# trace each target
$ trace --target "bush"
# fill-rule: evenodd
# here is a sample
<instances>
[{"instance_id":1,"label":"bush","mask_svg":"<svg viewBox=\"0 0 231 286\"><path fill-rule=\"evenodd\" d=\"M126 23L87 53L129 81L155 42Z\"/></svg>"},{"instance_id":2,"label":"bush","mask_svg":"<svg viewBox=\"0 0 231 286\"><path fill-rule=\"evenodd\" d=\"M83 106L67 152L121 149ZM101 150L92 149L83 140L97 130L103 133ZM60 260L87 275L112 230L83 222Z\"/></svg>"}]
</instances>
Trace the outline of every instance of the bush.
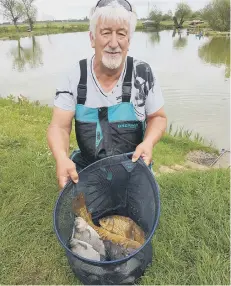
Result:
<instances>
[{"instance_id":1,"label":"bush","mask_svg":"<svg viewBox=\"0 0 231 286\"><path fill-rule=\"evenodd\" d=\"M230 29L230 1L228 0L214 0L208 4L203 10L203 18L207 21L208 21L209 26L214 30L221 31L229 31Z\"/></svg>"}]
</instances>

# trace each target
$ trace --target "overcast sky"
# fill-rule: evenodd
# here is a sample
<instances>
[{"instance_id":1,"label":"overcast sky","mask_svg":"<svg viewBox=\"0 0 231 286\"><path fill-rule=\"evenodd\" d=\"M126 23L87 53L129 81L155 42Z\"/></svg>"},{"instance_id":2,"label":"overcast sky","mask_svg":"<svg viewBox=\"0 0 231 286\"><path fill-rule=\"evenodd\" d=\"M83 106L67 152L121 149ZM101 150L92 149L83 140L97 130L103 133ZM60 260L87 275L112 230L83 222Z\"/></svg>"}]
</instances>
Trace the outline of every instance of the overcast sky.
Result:
<instances>
[{"instance_id":1,"label":"overcast sky","mask_svg":"<svg viewBox=\"0 0 231 286\"><path fill-rule=\"evenodd\" d=\"M46 20L69 19L80 19L85 17L89 15L89 11L91 7L97 3L97 0L35 0L35 4L38 9L38 20ZM175 11L176 4L182 0L161 0L157 1L151 0L131 0L130 2L135 5L138 16L140 18L146 17L148 14L148 6L150 10L154 4L160 9L165 12L169 10ZM204 5L211 1L207 0L185 0L185 2L189 4L193 10L197 10L204 7ZM2 22L2 18L0 18L0 22Z\"/></svg>"}]
</instances>

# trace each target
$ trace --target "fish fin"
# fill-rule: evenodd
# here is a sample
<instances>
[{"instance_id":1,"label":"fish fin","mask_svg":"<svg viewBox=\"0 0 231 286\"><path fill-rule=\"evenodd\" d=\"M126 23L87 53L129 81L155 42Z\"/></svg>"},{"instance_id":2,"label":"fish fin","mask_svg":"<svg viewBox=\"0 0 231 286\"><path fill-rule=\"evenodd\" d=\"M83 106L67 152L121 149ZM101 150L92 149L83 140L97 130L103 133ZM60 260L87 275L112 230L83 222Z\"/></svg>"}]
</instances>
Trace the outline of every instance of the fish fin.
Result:
<instances>
[{"instance_id":1,"label":"fish fin","mask_svg":"<svg viewBox=\"0 0 231 286\"><path fill-rule=\"evenodd\" d=\"M89 238L91 241L92 236L91 235L91 231L87 228L86 230L89 234Z\"/></svg>"},{"instance_id":2,"label":"fish fin","mask_svg":"<svg viewBox=\"0 0 231 286\"><path fill-rule=\"evenodd\" d=\"M85 207L85 200L83 194L84 193L80 193L73 199L72 204L72 208L74 213L78 215L78 210L84 207Z\"/></svg>"},{"instance_id":3,"label":"fish fin","mask_svg":"<svg viewBox=\"0 0 231 286\"><path fill-rule=\"evenodd\" d=\"M76 230L74 225L73 229L71 239L73 239L75 235L75 232Z\"/></svg>"},{"instance_id":4,"label":"fish fin","mask_svg":"<svg viewBox=\"0 0 231 286\"><path fill-rule=\"evenodd\" d=\"M86 250L88 248L88 244L87 243L83 241L79 241L80 246L81 244Z\"/></svg>"}]
</instances>

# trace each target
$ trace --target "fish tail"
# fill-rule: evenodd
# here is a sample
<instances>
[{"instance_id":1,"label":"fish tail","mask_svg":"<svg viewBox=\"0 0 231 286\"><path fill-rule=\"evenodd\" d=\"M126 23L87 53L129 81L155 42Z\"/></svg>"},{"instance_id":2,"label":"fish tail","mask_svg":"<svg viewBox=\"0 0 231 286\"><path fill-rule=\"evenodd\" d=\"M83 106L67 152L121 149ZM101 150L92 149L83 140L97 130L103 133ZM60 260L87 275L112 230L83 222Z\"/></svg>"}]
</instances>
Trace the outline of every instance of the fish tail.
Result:
<instances>
[{"instance_id":1,"label":"fish tail","mask_svg":"<svg viewBox=\"0 0 231 286\"><path fill-rule=\"evenodd\" d=\"M82 193L81 193L79 194L78 194L76 198L75 198L73 202L74 204L74 208L78 210L84 208L85 206L85 201L84 197Z\"/></svg>"},{"instance_id":2,"label":"fish tail","mask_svg":"<svg viewBox=\"0 0 231 286\"><path fill-rule=\"evenodd\" d=\"M92 220L91 215L88 211L86 207L85 199L83 193L79 193L73 200L73 206L72 204L73 209L73 212L78 216L82 217L87 223L91 225L93 223Z\"/></svg>"}]
</instances>

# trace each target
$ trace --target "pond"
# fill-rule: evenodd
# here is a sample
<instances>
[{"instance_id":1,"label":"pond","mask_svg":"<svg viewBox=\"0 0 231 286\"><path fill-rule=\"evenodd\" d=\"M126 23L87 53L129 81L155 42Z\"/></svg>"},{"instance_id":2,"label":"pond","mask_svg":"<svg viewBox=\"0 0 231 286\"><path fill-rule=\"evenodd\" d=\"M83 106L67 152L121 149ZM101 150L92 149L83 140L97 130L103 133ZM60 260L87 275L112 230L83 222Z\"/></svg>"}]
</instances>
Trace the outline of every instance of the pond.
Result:
<instances>
[{"instance_id":1,"label":"pond","mask_svg":"<svg viewBox=\"0 0 231 286\"><path fill-rule=\"evenodd\" d=\"M212 142L215 147L229 149L230 103L229 95L230 79L230 39L223 37L219 38L199 37L193 34L188 35L185 29L179 34L169 30L158 32L135 32L128 55L147 61L152 66L160 81L165 101L165 105L169 126L172 122L174 130L182 128L204 136L206 144ZM81 59L92 55L94 51L90 45L88 32L49 35L13 40L0 41L0 96L6 97L11 94L17 96L21 94L34 101L38 100L42 103L52 106L55 90L59 82L69 71L71 67Z\"/></svg>"}]
</instances>

